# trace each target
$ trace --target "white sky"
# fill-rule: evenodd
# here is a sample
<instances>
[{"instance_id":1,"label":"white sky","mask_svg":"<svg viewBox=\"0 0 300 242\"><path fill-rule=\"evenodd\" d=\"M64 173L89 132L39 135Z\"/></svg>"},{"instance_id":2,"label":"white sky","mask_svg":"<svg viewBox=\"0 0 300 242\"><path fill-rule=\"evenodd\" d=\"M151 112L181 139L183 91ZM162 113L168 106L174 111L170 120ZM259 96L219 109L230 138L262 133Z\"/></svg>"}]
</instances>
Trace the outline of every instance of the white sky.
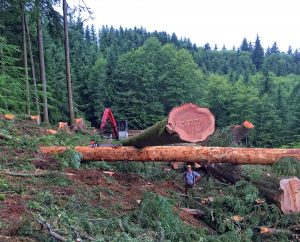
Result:
<instances>
[{"instance_id":1,"label":"white sky","mask_svg":"<svg viewBox=\"0 0 300 242\"><path fill-rule=\"evenodd\" d=\"M183 37L190 38L191 42L199 46L203 46L208 42L213 49L215 43L220 50L225 43L226 48L230 49L234 46L239 47L244 37L249 41L255 42L256 36L258 33L262 45L265 49L276 41L278 46L281 51L287 51L289 44L293 49L300 48L300 0L83 0L89 6L93 12L94 20L89 22L89 24L93 23L97 29L104 25L113 26L118 29L121 25L124 28L143 27L150 32L155 30L160 31L165 31L170 35L174 32L178 38ZM71 4L83 4L82 0L67 0Z\"/></svg>"}]
</instances>

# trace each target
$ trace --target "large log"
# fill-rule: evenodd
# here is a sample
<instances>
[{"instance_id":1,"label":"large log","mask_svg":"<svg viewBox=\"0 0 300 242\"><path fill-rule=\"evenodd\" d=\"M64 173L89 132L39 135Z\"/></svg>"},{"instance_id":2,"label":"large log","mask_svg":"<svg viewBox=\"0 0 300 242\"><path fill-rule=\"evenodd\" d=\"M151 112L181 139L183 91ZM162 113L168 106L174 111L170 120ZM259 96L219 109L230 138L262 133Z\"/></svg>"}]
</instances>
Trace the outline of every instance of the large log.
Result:
<instances>
[{"instance_id":1,"label":"large log","mask_svg":"<svg viewBox=\"0 0 300 242\"><path fill-rule=\"evenodd\" d=\"M209 164L205 166L206 171L211 175L220 179L224 181L229 182L234 184L239 181L244 180L250 182L256 186L260 192L260 194L264 196L269 201L276 204L276 205L280 206L280 197L282 193L279 188L280 178L276 177L274 174L262 172L261 179L252 180L248 174L243 173L243 166L224 166L224 164Z\"/></svg>"},{"instance_id":2,"label":"large log","mask_svg":"<svg viewBox=\"0 0 300 242\"><path fill-rule=\"evenodd\" d=\"M84 146L76 146L75 150L82 154L82 160L87 161L95 161L99 160L112 161L154 161L169 162L174 161L183 162L188 161L212 163L250 164L272 164L281 158L288 157L294 157L300 161L300 149L282 149L260 148L211 147L191 146L154 146L141 149L130 147L117 146L113 147L97 147L93 148ZM46 154L54 154L61 153L67 150L69 147L57 146L53 146L51 147L41 147L39 152Z\"/></svg>"},{"instance_id":3,"label":"large log","mask_svg":"<svg viewBox=\"0 0 300 242\"><path fill-rule=\"evenodd\" d=\"M283 214L296 213L300 213L300 197L299 195L300 181L297 177L284 179L270 172L261 172L260 179L252 179L249 174L245 173L242 166L238 166L234 169L230 169L233 167L228 166L224 166L224 164L210 164L205 167L209 174L228 182L235 183L242 180L246 180L256 186L260 193L262 195L270 202L275 204L282 209Z\"/></svg>"},{"instance_id":4,"label":"large log","mask_svg":"<svg viewBox=\"0 0 300 242\"><path fill-rule=\"evenodd\" d=\"M161 145L186 142L198 142L203 141L210 135L214 132L215 126L215 118L208 109L200 107L191 103L187 103L180 106L173 108L169 114L167 118L159 122L153 126L138 134L125 140L121 141L122 145L127 146L134 146L140 148L148 146Z\"/></svg>"}]
</instances>

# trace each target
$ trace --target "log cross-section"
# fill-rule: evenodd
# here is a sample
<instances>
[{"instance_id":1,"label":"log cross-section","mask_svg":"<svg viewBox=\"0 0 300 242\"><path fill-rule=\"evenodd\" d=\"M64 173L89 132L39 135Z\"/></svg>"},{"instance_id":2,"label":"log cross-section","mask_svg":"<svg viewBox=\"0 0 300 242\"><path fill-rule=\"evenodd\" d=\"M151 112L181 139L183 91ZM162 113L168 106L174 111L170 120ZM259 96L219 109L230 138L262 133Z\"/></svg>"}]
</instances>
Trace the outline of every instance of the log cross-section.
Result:
<instances>
[{"instance_id":1,"label":"log cross-section","mask_svg":"<svg viewBox=\"0 0 300 242\"><path fill-rule=\"evenodd\" d=\"M221 147L184 146L153 146L140 149L131 146L127 147L119 146L111 147L97 147L93 148L80 146L76 146L75 150L82 154L82 161L97 161L101 160L108 161L142 161L140 162L152 161L169 162L174 161L181 162L188 161L212 163L252 164L272 164L281 158L288 157L294 157L300 161L300 149L282 149L260 148L243 148ZM54 154L61 153L67 150L69 148L60 146L58 147L53 147L41 147L39 152L46 154Z\"/></svg>"},{"instance_id":2,"label":"log cross-section","mask_svg":"<svg viewBox=\"0 0 300 242\"><path fill-rule=\"evenodd\" d=\"M134 146L138 148L141 148L149 146L166 145L178 143L186 143L188 142L193 143L203 141L207 139L207 137L213 134L215 129L215 119L212 113L206 108L202 108L195 104L191 103L186 103L172 109L167 118L159 122L140 133L134 136L121 141L123 146Z\"/></svg>"}]
</instances>

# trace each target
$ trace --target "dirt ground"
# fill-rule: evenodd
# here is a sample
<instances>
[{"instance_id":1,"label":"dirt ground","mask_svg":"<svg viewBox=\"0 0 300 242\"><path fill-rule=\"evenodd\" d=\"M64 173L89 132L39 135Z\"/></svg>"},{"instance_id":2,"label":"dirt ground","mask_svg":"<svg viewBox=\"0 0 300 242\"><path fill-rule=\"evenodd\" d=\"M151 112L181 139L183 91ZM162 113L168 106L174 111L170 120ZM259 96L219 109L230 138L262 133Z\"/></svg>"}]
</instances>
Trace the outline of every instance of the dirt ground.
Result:
<instances>
[{"instance_id":1,"label":"dirt ground","mask_svg":"<svg viewBox=\"0 0 300 242\"><path fill-rule=\"evenodd\" d=\"M94 204L101 204L102 207L109 208L115 205L119 205L122 209L122 213L126 214L127 212L137 208L143 196L143 191L150 191L164 196L168 196L172 193L183 193L183 188L178 184L173 181L169 180L162 182L150 182L145 180L139 175L129 173L125 174L118 172L114 172L112 175L106 174L104 170L97 169L93 170L78 170L67 168L62 174L74 182L70 187L64 187L50 186L46 188L28 184L26 189L44 189L50 191L52 193L61 197L75 194L78 187L82 189L85 187L99 187L101 191L96 199L89 201ZM30 213L26 209L25 205L27 201L31 199L30 192L26 195L7 194L5 200L0 202L0 221L5 224L5 229L0 230L0 235L8 238L0 238L0 241L31 241L29 240L22 240L18 237L9 237L16 235L23 216L30 216ZM199 220L190 215L184 213L177 208L177 210L182 220L193 226L201 226ZM9 181L25 180L31 178L5 175L5 179ZM37 162L39 169L41 162ZM110 196L112 192L115 196Z\"/></svg>"},{"instance_id":2,"label":"dirt ground","mask_svg":"<svg viewBox=\"0 0 300 242\"><path fill-rule=\"evenodd\" d=\"M17 236L21 224L24 218L32 217L26 206L29 201L35 199L35 194L40 191L47 191L62 198L71 196L77 193L78 189L99 188L99 194L94 198L88 201L93 204L100 204L101 207L108 208L117 205L121 208L119 212L125 214L129 211L135 210L139 205L145 191L150 191L167 197L174 193L180 194L183 193L183 187L175 182L172 178L163 182L151 182L136 174L116 172L107 175L106 171L99 169L83 169L77 170L69 168L60 173L57 169L59 164L55 158L42 155L38 153L32 154L32 151L16 147L1 146L1 156L6 158L2 160L4 169L0 170L0 183L3 179L12 185L11 191L7 189L0 193L5 197L0 202L0 241L17 242L30 242L35 240L28 238ZM17 136L44 136L46 133L43 127L35 125L29 120L15 120L10 131ZM68 186L56 186L50 184L46 186L32 182L32 177L44 172L55 172L73 182ZM173 208L185 222L193 226L201 226L199 220L187 214L180 212L179 207ZM28 170L22 170L22 173L30 175L19 176L20 171L15 170L15 166L27 159L30 158L28 165ZM6 168L13 170L16 174L10 174L6 172ZM16 189L21 191L16 193Z\"/></svg>"}]
</instances>

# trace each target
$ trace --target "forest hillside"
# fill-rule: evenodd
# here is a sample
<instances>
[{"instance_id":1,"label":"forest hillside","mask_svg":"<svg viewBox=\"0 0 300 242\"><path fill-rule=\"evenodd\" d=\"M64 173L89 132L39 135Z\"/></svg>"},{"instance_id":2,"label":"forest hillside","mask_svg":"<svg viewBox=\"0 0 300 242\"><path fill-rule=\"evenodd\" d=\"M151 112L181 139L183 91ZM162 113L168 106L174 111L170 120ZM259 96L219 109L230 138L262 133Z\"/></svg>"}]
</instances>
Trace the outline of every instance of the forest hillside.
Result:
<instances>
[{"instance_id":1,"label":"forest hillside","mask_svg":"<svg viewBox=\"0 0 300 242\"><path fill-rule=\"evenodd\" d=\"M178 38L176 34L156 31L150 32L143 28L130 28L87 25L78 12L78 8L70 9L65 0L1 0L0 8L0 241L222 241L299 241L300 227L300 214L282 209L282 199L285 193L280 187L282 180L291 179L298 182L300 177L299 149L300 145L300 49L290 46L288 50L281 50L276 42L265 50L258 35L251 40L242 37L240 46L233 47L204 45L199 47L187 38ZM99 151L102 146L117 147L122 145L122 141L107 139L100 128L105 108L110 108L116 121L127 120L129 134L137 134L167 117L172 109L186 103L192 103L209 110L214 118L214 134L204 142L172 144L173 149L179 147L197 148L202 146L245 148L288 149L292 157L284 157L269 165L243 165L211 164L187 160L182 163L121 161L95 160L84 161L81 153L76 151L76 146L86 147L94 143ZM183 177L188 163L202 177L189 194L184 194L185 181ZM41 146L51 147L64 146L67 150L59 154L44 155ZM237 137L235 131L237 126L249 129L243 137ZM295 192L293 202L300 203L299 193ZM144 151L131 147L137 153ZM62 12L57 11L58 6L63 7ZM115 127L112 121L108 129ZM235 160L228 163L239 163Z\"/></svg>"}]
</instances>

